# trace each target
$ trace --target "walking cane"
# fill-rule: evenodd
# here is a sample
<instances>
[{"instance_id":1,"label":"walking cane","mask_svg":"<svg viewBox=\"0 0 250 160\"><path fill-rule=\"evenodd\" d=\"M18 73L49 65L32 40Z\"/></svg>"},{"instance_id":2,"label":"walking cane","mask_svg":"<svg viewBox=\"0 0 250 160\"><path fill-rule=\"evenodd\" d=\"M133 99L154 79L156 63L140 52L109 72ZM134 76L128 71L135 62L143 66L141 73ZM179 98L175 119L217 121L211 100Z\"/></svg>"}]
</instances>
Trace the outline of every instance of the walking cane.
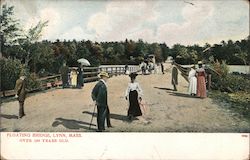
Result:
<instances>
[{"instance_id":1,"label":"walking cane","mask_svg":"<svg viewBox=\"0 0 250 160\"><path fill-rule=\"evenodd\" d=\"M91 121L89 126L89 130L90 130L92 123L95 111L96 105L95 103L94 108L92 115Z\"/></svg>"}]
</instances>

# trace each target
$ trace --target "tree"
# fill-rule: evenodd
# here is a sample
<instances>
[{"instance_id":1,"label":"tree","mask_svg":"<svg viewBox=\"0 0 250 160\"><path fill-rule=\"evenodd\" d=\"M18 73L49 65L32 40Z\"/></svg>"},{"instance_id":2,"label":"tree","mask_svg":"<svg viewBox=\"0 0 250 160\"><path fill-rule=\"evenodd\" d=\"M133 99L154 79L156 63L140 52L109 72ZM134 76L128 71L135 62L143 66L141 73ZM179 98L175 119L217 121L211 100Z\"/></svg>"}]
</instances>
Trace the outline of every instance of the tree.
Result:
<instances>
[{"instance_id":1,"label":"tree","mask_svg":"<svg viewBox=\"0 0 250 160\"><path fill-rule=\"evenodd\" d=\"M170 50L168 46L164 43L162 44L160 44L160 45L162 52L163 61L166 61L168 57L169 55L170 57Z\"/></svg>"},{"instance_id":2,"label":"tree","mask_svg":"<svg viewBox=\"0 0 250 160\"><path fill-rule=\"evenodd\" d=\"M0 50L1 52L0 57L5 56L3 57L7 57L9 56L6 52L7 47L16 44L18 37L19 39L21 28L20 30L19 21L14 19L13 17L14 13L14 6L8 7L5 3L2 7L2 13L0 16L0 24L1 22L0 31L0 42L1 40Z\"/></svg>"},{"instance_id":3,"label":"tree","mask_svg":"<svg viewBox=\"0 0 250 160\"><path fill-rule=\"evenodd\" d=\"M42 30L47 26L48 22L49 21L44 21L46 22L39 21L37 25L34 27L32 27L29 29L27 34L25 34L23 38L18 39L20 45L24 52L26 53L25 58L25 64L27 67L31 59L33 59L33 61L36 61L36 58L34 57L39 57L36 54L35 49L36 51L36 45L33 44L37 41L38 41L42 34Z\"/></svg>"},{"instance_id":4,"label":"tree","mask_svg":"<svg viewBox=\"0 0 250 160\"><path fill-rule=\"evenodd\" d=\"M157 62L162 62L163 60L162 51L160 45L157 43L153 43L152 45L151 43L150 49L150 53L154 54L155 56L156 62L159 63Z\"/></svg>"}]
</instances>

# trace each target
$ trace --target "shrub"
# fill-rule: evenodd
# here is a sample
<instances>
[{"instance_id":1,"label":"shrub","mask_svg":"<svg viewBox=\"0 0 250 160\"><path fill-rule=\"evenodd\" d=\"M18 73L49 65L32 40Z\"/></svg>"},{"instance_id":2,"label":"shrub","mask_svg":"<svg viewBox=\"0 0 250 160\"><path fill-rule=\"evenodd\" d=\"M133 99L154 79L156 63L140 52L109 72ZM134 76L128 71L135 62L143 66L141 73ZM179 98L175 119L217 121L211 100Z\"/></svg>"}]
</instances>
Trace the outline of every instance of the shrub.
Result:
<instances>
[{"instance_id":1,"label":"shrub","mask_svg":"<svg viewBox=\"0 0 250 160\"><path fill-rule=\"evenodd\" d=\"M245 78L241 76L230 74L229 73L227 77L226 75L226 77L222 79L221 90L225 90L225 89L229 88L233 91L231 92L244 91L250 91L250 80Z\"/></svg>"},{"instance_id":2,"label":"shrub","mask_svg":"<svg viewBox=\"0 0 250 160\"><path fill-rule=\"evenodd\" d=\"M211 68L216 72L212 72L212 85L213 89L219 90L225 92L223 91L230 92L245 91L249 91L250 89L250 80L247 78L243 76L233 74L229 74L228 72L229 70L224 60L222 63L219 63L218 61L212 64L211 63Z\"/></svg>"},{"instance_id":3,"label":"shrub","mask_svg":"<svg viewBox=\"0 0 250 160\"><path fill-rule=\"evenodd\" d=\"M1 91L14 89L16 80L19 78L22 66L20 60L14 59L15 60L3 58L1 59L0 59L1 77Z\"/></svg>"},{"instance_id":4,"label":"shrub","mask_svg":"<svg viewBox=\"0 0 250 160\"><path fill-rule=\"evenodd\" d=\"M31 75L28 70L25 66L21 64L20 60L14 59L15 60L11 59L2 58L1 60L0 58L1 78L1 91L10 90L14 89L16 80L20 77L20 73L24 73L27 77L27 89L30 90L38 89L40 88L40 84L37 80L37 75L33 73Z\"/></svg>"},{"instance_id":5,"label":"shrub","mask_svg":"<svg viewBox=\"0 0 250 160\"><path fill-rule=\"evenodd\" d=\"M38 78L38 76L34 73L29 74L31 73L27 73L27 76L26 83L27 81L26 85L28 90L30 91L37 90L41 89L41 85L39 81L37 80Z\"/></svg>"}]
</instances>

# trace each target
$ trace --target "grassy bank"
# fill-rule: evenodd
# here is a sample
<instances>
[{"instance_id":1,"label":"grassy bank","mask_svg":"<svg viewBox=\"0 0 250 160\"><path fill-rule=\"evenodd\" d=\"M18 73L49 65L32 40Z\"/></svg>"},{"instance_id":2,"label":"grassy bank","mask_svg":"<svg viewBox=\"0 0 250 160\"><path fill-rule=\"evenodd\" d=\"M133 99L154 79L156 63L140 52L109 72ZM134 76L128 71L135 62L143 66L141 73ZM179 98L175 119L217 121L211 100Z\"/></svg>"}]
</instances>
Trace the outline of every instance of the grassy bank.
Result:
<instances>
[{"instance_id":1,"label":"grassy bank","mask_svg":"<svg viewBox=\"0 0 250 160\"><path fill-rule=\"evenodd\" d=\"M226 103L229 108L227 108L233 112L240 114L241 116L245 118L249 121L250 121L250 92L243 91L233 92L235 93L230 93L218 91L211 91L210 95L208 96L215 100L216 103Z\"/></svg>"}]
</instances>

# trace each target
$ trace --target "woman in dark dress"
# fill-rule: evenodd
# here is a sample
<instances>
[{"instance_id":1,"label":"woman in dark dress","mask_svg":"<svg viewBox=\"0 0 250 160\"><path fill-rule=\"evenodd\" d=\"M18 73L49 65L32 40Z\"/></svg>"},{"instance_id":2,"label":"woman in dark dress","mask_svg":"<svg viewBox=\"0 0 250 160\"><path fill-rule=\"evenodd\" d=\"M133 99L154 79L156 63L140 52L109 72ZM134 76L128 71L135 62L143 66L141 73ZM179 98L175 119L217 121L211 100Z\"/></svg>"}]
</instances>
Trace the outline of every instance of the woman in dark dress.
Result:
<instances>
[{"instance_id":1,"label":"woman in dark dress","mask_svg":"<svg viewBox=\"0 0 250 160\"><path fill-rule=\"evenodd\" d=\"M141 100L142 94L142 90L138 82L135 82L135 81L137 74L133 73L130 74L131 81L128 85L128 87L126 91L125 96L126 100L129 100L129 104L128 115L129 120L131 120L134 118L132 117L142 116L142 112L140 108L139 101Z\"/></svg>"},{"instance_id":2,"label":"woman in dark dress","mask_svg":"<svg viewBox=\"0 0 250 160\"><path fill-rule=\"evenodd\" d=\"M77 83L77 86L80 90L84 85L83 72L82 66L80 64L78 67Z\"/></svg>"}]
</instances>

